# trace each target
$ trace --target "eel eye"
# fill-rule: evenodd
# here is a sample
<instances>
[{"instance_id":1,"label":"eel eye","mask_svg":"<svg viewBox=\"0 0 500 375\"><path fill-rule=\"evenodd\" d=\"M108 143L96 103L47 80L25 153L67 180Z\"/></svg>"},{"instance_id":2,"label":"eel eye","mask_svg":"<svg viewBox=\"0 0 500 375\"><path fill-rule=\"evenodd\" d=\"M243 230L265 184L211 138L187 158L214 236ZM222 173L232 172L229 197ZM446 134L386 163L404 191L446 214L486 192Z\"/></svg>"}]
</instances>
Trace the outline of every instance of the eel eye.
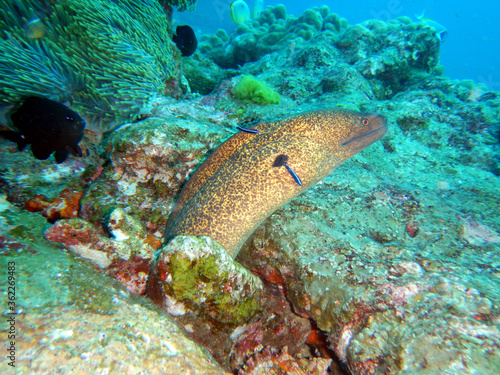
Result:
<instances>
[{"instance_id":1,"label":"eel eye","mask_svg":"<svg viewBox=\"0 0 500 375\"><path fill-rule=\"evenodd\" d=\"M66 115L65 120L70 121L74 121L74 118L69 116L67 116Z\"/></svg>"},{"instance_id":2,"label":"eel eye","mask_svg":"<svg viewBox=\"0 0 500 375\"><path fill-rule=\"evenodd\" d=\"M369 119L366 117L362 118L361 121L362 125L367 126L369 123Z\"/></svg>"}]
</instances>

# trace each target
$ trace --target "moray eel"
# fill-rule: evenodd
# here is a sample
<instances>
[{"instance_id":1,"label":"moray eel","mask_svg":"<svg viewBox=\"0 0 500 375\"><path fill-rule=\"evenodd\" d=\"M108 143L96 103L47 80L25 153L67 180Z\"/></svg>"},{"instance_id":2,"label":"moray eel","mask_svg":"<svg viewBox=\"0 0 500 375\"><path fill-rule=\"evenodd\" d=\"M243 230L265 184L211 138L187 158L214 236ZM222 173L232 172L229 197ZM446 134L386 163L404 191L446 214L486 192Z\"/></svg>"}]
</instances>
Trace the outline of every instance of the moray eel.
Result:
<instances>
[{"instance_id":1,"label":"moray eel","mask_svg":"<svg viewBox=\"0 0 500 375\"><path fill-rule=\"evenodd\" d=\"M178 235L209 236L223 246L234 258L251 233L275 210L315 184L328 175L343 162L382 137L387 132L387 122L384 116L338 109L308 112L276 122L262 123L250 129L244 129L224 142L198 168L183 188L168 220L164 236L167 241Z\"/></svg>"}]
</instances>

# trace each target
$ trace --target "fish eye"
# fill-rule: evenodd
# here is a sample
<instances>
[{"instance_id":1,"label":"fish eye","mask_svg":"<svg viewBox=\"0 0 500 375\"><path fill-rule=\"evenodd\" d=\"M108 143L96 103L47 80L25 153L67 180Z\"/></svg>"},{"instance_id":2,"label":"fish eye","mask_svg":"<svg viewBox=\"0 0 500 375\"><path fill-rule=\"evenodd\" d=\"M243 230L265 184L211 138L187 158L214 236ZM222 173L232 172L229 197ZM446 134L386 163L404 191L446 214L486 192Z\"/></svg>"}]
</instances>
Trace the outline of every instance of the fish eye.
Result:
<instances>
[{"instance_id":1,"label":"fish eye","mask_svg":"<svg viewBox=\"0 0 500 375\"><path fill-rule=\"evenodd\" d=\"M69 121L74 121L74 118L70 117L71 116L66 116L65 119Z\"/></svg>"},{"instance_id":2,"label":"fish eye","mask_svg":"<svg viewBox=\"0 0 500 375\"><path fill-rule=\"evenodd\" d=\"M370 122L368 118L367 117L363 117L361 120L362 125L367 126L369 123Z\"/></svg>"}]
</instances>

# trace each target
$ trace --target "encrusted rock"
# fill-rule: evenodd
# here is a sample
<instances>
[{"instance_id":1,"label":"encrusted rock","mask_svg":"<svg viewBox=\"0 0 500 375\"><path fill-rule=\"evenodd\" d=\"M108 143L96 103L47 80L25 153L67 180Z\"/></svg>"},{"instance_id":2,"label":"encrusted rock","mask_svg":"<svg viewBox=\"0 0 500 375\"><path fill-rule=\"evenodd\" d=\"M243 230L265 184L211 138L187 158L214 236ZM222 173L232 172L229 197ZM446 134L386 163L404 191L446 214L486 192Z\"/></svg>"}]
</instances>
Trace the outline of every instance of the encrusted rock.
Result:
<instances>
[{"instance_id":1,"label":"encrusted rock","mask_svg":"<svg viewBox=\"0 0 500 375\"><path fill-rule=\"evenodd\" d=\"M5 203L0 197L0 267L6 271L10 266L14 276L16 299L7 307L7 297L1 303L2 310L15 318L15 373L24 374L60 373L98 374L110 373L133 374L142 372L150 374L179 374L188 370L191 374L216 375L227 373L213 359L207 350L192 341L170 316L159 309L143 297L128 293L120 284L99 272L86 261L71 255L43 239L42 231L47 222L42 216L24 211ZM1 372L7 374L10 368L5 357L0 366Z\"/></svg>"},{"instance_id":2,"label":"encrusted rock","mask_svg":"<svg viewBox=\"0 0 500 375\"><path fill-rule=\"evenodd\" d=\"M126 214L124 210L117 208L109 215L108 230L113 238L108 238L101 233L91 224L81 219L68 219L58 221L45 231L45 238L51 241L62 243L73 253L89 260L102 269L110 268L112 274L124 284L130 291L140 294L144 294L151 261L155 252L161 246L161 241L153 235L149 234L136 219Z\"/></svg>"},{"instance_id":3,"label":"encrusted rock","mask_svg":"<svg viewBox=\"0 0 500 375\"><path fill-rule=\"evenodd\" d=\"M139 220L150 233L161 237L162 232L175 197L184 182L209 149L220 139L230 133L225 130L211 125L208 118L213 115L213 107L208 110L192 104L182 109L186 113L181 113L176 117L172 116L172 112L178 112L177 107L165 104L157 112L163 111L168 113L160 118L148 118L138 123L128 124L111 133L107 148L109 149L111 162L85 192L81 200L81 211L79 217L100 225L103 217L107 217L111 211L117 207L125 209L128 214Z\"/></svg>"},{"instance_id":4,"label":"encrusted rock","mask_svg":"<svg viewBox=\"0 0 500 375\"><path fill-rule=\"evenodd\" d=\"M237 325L247 321L261 309L260 302L262 295L262 281L238 263L218 244L208 237L178 236L160 250L153 267L149 281L147 293L155 302L174 315L183 315L189 310L194 311L200 318L225 324Z\"/></svg>"}]
</instances>

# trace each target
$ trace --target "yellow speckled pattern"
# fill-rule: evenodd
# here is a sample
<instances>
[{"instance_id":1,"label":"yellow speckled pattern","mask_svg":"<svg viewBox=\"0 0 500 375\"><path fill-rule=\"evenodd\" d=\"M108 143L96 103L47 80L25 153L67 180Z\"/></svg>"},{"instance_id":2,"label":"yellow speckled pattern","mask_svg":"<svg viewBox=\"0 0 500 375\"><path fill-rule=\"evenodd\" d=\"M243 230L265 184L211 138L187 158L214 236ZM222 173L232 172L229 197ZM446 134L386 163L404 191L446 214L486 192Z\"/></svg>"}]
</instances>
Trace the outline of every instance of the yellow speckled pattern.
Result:
<instances>
[{"instance_id":1,"label":"yellow speckled pattern","mask_svg":"<svg viewBox=\"0 0 500 375\"><path fill-rule=\"evenodd\" d=\"M260 130L259 134L240 132L227 140L196 170L182 191L167 224L164 236L167 240L177 235L205 235L217 240L234 258L246 240L259 224L275 210L328 175L344 161L382 137L387 131L386 119L382 116L345 110L320 110L306 113L280 121L260 124L252 128ZM287 163L300 178L303 184L299 186L284 166L273 168L273 163L279 155L286 155L288 159Z\"/></svg>"}]
</instances>

